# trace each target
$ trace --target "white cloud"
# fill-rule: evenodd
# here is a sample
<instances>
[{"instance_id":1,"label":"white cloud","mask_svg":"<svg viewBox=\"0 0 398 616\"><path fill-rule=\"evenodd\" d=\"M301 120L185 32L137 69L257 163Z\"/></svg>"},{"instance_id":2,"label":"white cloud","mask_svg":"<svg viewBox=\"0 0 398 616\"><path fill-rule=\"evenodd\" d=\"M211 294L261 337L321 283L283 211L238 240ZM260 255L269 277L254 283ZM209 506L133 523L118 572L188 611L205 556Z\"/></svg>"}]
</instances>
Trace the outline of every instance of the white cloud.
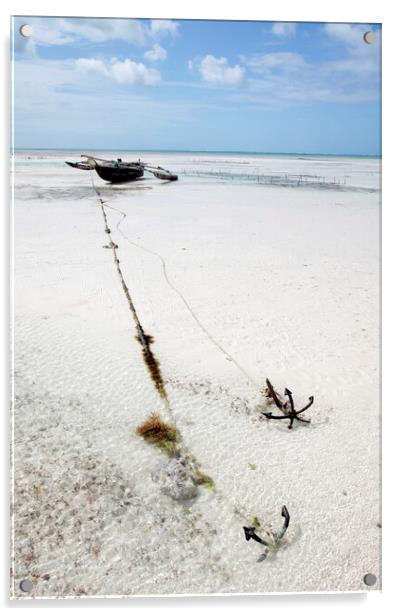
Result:
<instances>
[{"instance_id":1,"label":"white cloud","mask_svg":"<svg viewBox=\"0 0 398 616\"><path fill-rule=\"evenodd\" d=\"M76 66L77 70L83 72L88 73L99 74L109 76L109 71L102 60L100 60L89 58L80 58L76 60Z\"/></svg>"},{"instance_id":2,"label":"white cloud","mask_svg":"<svg viewBox=\"0 0 398 616\"><path fill-rule=\"evenodd\" d=\"M140 84L145 85L155 85L159 83L161 79L159 71L147 67L141 63L137 63L127 58L123 61L113 60L107 65L101 60L86 58L81 58L75 61L75 65L78 71L86 73L98 74L112 79L119 83L136 85Z\"/></svg>"},{"instance_id":3,"label":"white cloud","mask_svg":"<svg viewBox=\"0 0 398 616\"><path fill-rule=\"evenodd\" d=\"M296 25L295 23L285 22L277 22L273 24L272 29L272 33L277 36L283 37L287 37L292 36L295 34L296 30Z\"/></svg>"},{"instance_id":4,"label":"white cloud","mask_svg":"<svg viewBox=\"0 0 398 616\"><path fill-rule=\"evenodd\" d=\"M287 72L292 72L303 69L306 65L304 58L299 54L291 52L274 52L276 53L255 54L247 58L243 57L242 61L253 70L257 72L266 72L275 69Z\"/></svg>"},{"instance_id":5,"label":"white cloud","mask_svg":"<svg viewBox=\"0 0 398 616\"><path fill-rule=\"evenodd\" d=\"M378 76L380 72L379 45L366 45L363 40L363 33L369 30L369 25L327 24L322 28L326 35L323 47L331 59L306 58L298 53L286 52L256 54L240 57L240 63L247 68L247 99L254 103L262 101L266 104L272 104L272 100L279 101L282 105L303 104L308 102L343 103L357 103L377 100L379 96Z\"/></svg>"},{"instance_id":6,"label":"white cloud","mask_svg":"<svg viewBox=\"0 0 398 616\"><path fill-rule=\"evenodd\" d=\"M31 17L29 22L33 30L33 37L23 45L19 44L21 37L16 35L16 51L20 53L27 51L31 56L35 46L70 45L86 41L94 43L102 43L113 40L121 41L142 47L159 38L170 36L175 37L178 31L178 22L169 20L152 20L149 25L142 20L132 19L90 18ZM19 18L15 18L15 31L17 32L19 26L24 22Z\"/></svg>"},{"instance_id":7,"label":"white cloud","mask_svg":"<svg viewBox=\"0 0 398 616\"><path fill-rule=\"evenodd\" d=\"M162 46L157 43L155 43L152 48L152 49L147 51L144 55L144 57L148 60L152 62L164 61L167 57L167 52Z\"/></svg>"},{"instance_id":8,"label":"white cloud","mask_svg":"<svg viewBox=\"0 0 398 616\"><path fill-rule=\"evenodd\" d=\"M350 46L357 47L362 47L364 43L363 40L363 35L369 28L363 25L356 25L340 23L330 23L325 25L325 31L328 36L339 40L345 44Z\"/></svg>"},{"instance_id":9,"label":"white cloud","mask_svg":"<svg viewBox=\"0 0 398 616\"><path fill-rule=\"evenodd\" d=\"M366 76L377 73L381 70L380 63L379 48L379 44L370 45L366 44L363 39L363 34L371 29L364 24L355 25L349 24L326 24L324 30L329 38L340 43L347 55L341 59L324 63L325 70L340 72L348 72L353 74Z\"/></svg>"},{"instance_id":10,"label":"white cloud","mask_svg":"<svg viewBox=\"0 0 398 616\"><path fill-rule=\"evenodd\" d=\"M84 40L99 43L105 42L111 40L120 40L140 46L144 45L147 41L148 35L146 28L143 23L137 20L129 19L102 19L80 18L49 18L37 17L30 20L33 31L33 39L37 45L65 45Z\"/></svg>"},{"instance_id":11,"label":"white cloud","mask_svg":"<svg viewBox=\"0 0 398 616\"><path fill-rule=\"evenodd\" d=\"M201 61L199 69L203 81L214 84L221 85L238 85L242 83L244 79L244 68L238 65L233 67L228 65L227 59L223 57L217 58L212 55L206 55Z\"/></svg>"},{"instance_id":12,"label":"white cloud","mask_svg":"<svg viewBox=\"0 0 398 616\"><path fill-rule=\"evenodd\" d=\"M111 73L115 80L120 83L144 84L147 85L155 85L160 82L160 73L156 70L147 68L143 63L136 63L126 58L123 62L116 62L111 65Z\"/></svg>"},{"instance_id":13,"label":"white cloud","mask_svg":"<svg viewBox=\"0 0 398 616\"><path fill-rule=\"evenodd\" d=\"M166 35L176 36L178 31L178 22L170 20L164 19L157 19L151 21L150 30L151 35L155 37L168 36Z\"/></svg>"}]
</instances>

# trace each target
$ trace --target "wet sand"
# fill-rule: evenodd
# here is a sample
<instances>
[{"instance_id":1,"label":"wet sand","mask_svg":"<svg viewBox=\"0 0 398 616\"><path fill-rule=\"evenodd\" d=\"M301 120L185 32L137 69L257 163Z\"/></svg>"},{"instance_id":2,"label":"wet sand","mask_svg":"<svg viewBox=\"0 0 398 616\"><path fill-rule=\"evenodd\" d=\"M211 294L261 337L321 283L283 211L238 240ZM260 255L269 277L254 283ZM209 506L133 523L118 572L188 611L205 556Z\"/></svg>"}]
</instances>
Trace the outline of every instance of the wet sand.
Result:
<instances>
[{"instance_id":1,"label":"wet sand","mask_svg":"<svg viewBox=\"0 0 398 616\"><path fill-rule=\"evenodd\" d=\"M127 595L328 591L364 591L364 573L379 573L379 227L379 161L372 159L318 159L186 154L153 154L150 160L181 174L178 183L164 183L152 178L114 188L92 176L101 193L123 275L145 332L155 338L152 348L158 359L170 406L163 401L149 376L115 265L90 173L69 168L61 162L72 155L19 153L15 165L14 235L14 389L14 596L23 596L18 586L22 578L34 580L34 596ZM196 500L178 503L163 493L151 478L152 470L165 462L165 455L136 436L135 428L154 411L176 422L186 448L214 481L215 491L200 487ZM316 401L304 416L312 420L288 430L286 421L267 421L261 414L266 404L262 392L267 376L278 391L290 388L300 409L312 394ZM314 175L343 183L339 186L270 186L237 179L191 176L190 171L211 169L231 173L238 168L249 174ZM264 529L281 527L281 505L288 506L292 521L281 549L257 564L263 546L244 538L243 528L257 517Z\"/></svg>"}]
</instances>

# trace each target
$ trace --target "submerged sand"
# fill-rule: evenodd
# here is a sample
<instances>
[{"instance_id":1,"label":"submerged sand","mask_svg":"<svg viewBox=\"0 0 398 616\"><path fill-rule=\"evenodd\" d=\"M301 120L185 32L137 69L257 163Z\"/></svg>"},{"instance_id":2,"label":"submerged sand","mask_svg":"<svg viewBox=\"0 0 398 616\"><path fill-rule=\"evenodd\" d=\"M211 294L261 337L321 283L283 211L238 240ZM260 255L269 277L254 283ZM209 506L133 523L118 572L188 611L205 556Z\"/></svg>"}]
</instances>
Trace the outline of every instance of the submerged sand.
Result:
<instances>
[{"instance_id":1,"label":"submerged sand","mask_svg":"<svg viewBox=\"0 0 398 616\"><path fill-rule=\"evenodd\" d=\"M366 590L364 574L380 574L379 421L379 160L371 159L152 154L151 161L181 174L178 183L165 183L153 178L113 188L90 174L64 166L65 153L24 153L16 155L14 209L14 402L13 595L22 598L19 582L27 577L34 582L33 596L128 595L214 593L245 593ZM100 189L123 273L145 331L154 337L153 349L160 363L172 414L186 446L215 484L215 491L200 487L197 499L184 503L171 500L151 478L152 471L167 458L134 433L137 426L154 410L170 417L144 366L131 315L114 264L92 180ZM287 421L265 421L262 389L268 376L278 391L290 388L300 409L312 394L316 400L306 415L312 421L287 430ZM263 546L245 539L242 527L257 517L263 528L280 528L282 504L290 510L291 522L283 548L257 564ZM273 186L236 178L195 177L191 171L232 173L238 168L246 174L314 175L325 178L323 186Z\"/></svg>"}]
</instances>

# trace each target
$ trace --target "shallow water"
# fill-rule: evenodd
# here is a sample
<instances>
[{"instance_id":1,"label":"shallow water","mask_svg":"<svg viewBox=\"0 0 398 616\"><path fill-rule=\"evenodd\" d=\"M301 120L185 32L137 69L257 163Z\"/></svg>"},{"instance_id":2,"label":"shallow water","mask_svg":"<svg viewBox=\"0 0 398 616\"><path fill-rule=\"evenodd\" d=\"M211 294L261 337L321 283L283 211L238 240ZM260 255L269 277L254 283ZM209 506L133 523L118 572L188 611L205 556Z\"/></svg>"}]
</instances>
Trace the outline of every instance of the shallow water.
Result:
<instances>
[{"instance_id":1,"label":"shallow water","mask_svg":"<svg viewBox=\"0 0 398 616\"><path fill-rule=\"evenodd\" d=\"M34 581L34 597L51 596L282 592L364 590L363 575L371 571L379 575L379 436L378 363L379 241L379 161L375 159L339 159L179 153L149 153L142 157L182 175L177 183L165 183L150 177L129 185L110 186L91 173L68 168L64 163L73 153L18 153L14 172L15 284L14 524L13 595L20 597L19 580L28 578ZM163 493L150 476L165 461L164 454L135 435L137 426L155 411L176 422L186 449L215 483L215 492L199 486L199 496L190 503L178 503ZM100 190L125 280L144 329L155 337L154 350L166 385L169 407L159 399L141 356L132 319L115 268L92 180ZM309 175L345 179L346 190L263 185L182 174L212 169L212 160L222 171L245 167L245 173ZM288 430L285 421L267 422L261 414L265 403L261 390L268 376L279 392L290 387L300 409L312 394L316 400L308 415L313 423ZM244 539L243 529L257 516L264 530L281 528L281 506L286 504L292 517L284 546L260 564L261 545ZM135 153L121 153L124 159L135 159Z\"/></svg>"}]
</instances>

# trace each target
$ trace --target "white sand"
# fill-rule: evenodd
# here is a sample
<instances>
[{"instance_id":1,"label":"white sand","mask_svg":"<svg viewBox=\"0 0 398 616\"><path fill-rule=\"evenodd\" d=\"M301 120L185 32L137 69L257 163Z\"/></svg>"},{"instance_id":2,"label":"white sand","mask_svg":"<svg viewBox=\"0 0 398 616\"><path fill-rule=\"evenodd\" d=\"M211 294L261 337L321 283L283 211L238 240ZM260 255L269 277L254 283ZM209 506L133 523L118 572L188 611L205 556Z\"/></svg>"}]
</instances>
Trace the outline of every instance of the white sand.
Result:
<instances>
[{"instance_id":1,"label":"white sand","mask_svg":"<svg viewBox=\"0 0 398 616\"><path fill-rule=\"evenodd\" d=\"M121 213L106 209L113 238L118 244L120 263L145 330L155 337L154 351L159 358L173 412L187 447L216 484L216 493L200 488L200 496L187 506L169 499L151 479L151 470L166 457L134 434L135 427L153 411L165 412L142 360L131 317L109 250L102 248L108 241L90 174L63 166L64 154L19 154L15 171L15 434L15 525L14 596L22 597L18 584L24 577L34 580L34 596L236 593L367 590L362 577L369 572L379 576L379 247L379 162L372 159L310 159L212 155L148 155L144 158L174 170L238 170L244 173L311 174L346 182L345 188L279 187L183 176L172 185L151 179L112 188L93 175L108 204L128 214L117 229ZM280 392L289 386L300 408L314 394L310 426L262 420L258 409L267 376ZM279 528L284 503L292 516L285 547L263 562L255 562L263 550L259 544L245 541L242 526L257 516L263 525ZM215 346L165 279L160 258L129 243L128 239L162 255L170 278L208 332L250 375L251 381Z\"/></svg>"}]
</instances>

